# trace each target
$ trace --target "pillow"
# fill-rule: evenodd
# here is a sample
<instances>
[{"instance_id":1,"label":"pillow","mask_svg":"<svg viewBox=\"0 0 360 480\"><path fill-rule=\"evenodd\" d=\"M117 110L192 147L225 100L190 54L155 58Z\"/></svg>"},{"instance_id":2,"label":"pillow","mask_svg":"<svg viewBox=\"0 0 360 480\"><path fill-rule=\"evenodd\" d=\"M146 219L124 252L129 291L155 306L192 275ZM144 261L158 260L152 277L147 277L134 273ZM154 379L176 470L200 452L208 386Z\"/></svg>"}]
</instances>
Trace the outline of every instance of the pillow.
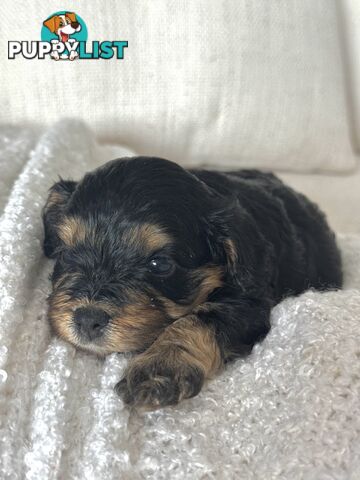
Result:
<instances>
[{"instance_id":1,"label":"pillow","mask_svg":"<svg viewBox=\"0 0 360 480\"><path fill-rule=\"evenodd\" d=\"M350 100L351 113L354 123L353 133L357 152L360 153L360 2L357 0L341 0L339 5L341 17L341 26L344 33L344 40L347 52L347 63L349 76Z\"/></svg>"},{"instance_id":2,"label":"pillow","mask_svg":"<svg viewBox=\"0 0 360 480\"><path fill-rule=\"evenodd\" d=\"M89 122L101 140L124 143L142 153L167 157L186 165L205 165L222 168L253 167L307 172L312 171L349 171L357 165L350 144L335 0L259 0L252 2L241 0L198 0L194 2L183 0L122 1L78 0L71 9L85 21L88 31L88 44L95 40L127 40L129 44L123 60L111 59L62 61L16 58L10 61L5 53L1 58L1 97L0 122L40 122L47 124L61 117L77 116ZM27 2L4 0L2 6L6 14L3 18L0 39L3 46L10 40L39 40L43 21L60 8L57 0Z\"/></svg>"}]
</instances>

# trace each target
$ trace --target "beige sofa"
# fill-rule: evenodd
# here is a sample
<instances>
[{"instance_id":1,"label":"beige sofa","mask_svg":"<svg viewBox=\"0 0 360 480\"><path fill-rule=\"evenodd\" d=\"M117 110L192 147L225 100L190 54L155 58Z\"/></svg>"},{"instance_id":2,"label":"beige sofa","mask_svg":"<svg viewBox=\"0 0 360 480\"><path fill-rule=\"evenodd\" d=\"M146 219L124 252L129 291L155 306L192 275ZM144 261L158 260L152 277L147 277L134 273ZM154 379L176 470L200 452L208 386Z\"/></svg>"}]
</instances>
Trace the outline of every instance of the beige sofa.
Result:
<instances>
[{"instance_id":1,"label":"beige sofa","mask_svg":"<svg viewBox=\"0 0 360 480\"><path fill-rule=\"evenodd\" d=\"M339 231L355 232L360 230L358 159L356 155L360 139L359 49L360 3L356 0L262 0L253 1L225 0L196 2L155 0L146 3L129 0L109 2L78 0L75 12L85 21L88 31L88 43L97 40L128 40L124 60L77 60L73 62L17 58L9 60L3 55L1 61L0 123L50 124L62 117L80 117L91 125L100 140L127 145L137 152L167 157L187 165L205 164L216 168L257 167L284 172L283 178L318 202L327 213L334 228ZM9 40L39 40L43 21L59 8L56 0L30 2L3 0L7 14L0 33L1 45Z\"/></svg>"}]
</instances>

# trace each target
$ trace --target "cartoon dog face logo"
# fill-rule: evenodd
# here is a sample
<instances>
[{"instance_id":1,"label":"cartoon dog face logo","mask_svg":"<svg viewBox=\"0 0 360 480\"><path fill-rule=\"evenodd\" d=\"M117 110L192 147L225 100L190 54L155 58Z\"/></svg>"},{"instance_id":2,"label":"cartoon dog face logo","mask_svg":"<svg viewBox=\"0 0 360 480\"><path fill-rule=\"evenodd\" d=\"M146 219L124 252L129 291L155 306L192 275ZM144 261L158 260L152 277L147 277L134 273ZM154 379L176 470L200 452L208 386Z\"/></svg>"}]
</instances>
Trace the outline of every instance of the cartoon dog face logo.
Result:
<instances>
[{"instance_id":1,"label":"cartoon dog face logo","mask_svg":"<svg viewBox=\"0 0 360 480\"><path fill-rule=\"evenodd\" d=\"M64 14L54 15L45 21L44 20L43 25L49 29L52 33L56 34L61 42L66 43L64 42L75 41L70 39L71 35L81 30L81 26L76 17L75 13L69 12L65 12ZM73 60L78 57L78 52L72 50L69 55L66 53L59 55L59 53L55 51L51 55L55 60L66 59Z\"/></svg>"}]
</instances>

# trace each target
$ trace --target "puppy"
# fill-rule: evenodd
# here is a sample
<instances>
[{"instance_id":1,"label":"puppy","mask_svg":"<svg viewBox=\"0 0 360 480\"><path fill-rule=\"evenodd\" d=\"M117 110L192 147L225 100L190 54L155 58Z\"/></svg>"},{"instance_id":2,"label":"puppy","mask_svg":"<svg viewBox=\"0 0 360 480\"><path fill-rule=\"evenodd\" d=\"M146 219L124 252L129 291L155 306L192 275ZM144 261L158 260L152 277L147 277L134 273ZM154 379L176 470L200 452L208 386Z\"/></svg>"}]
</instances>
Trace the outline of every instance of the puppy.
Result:
<instances>
[{"instance_id":1,"label":"puppy","mask_svg":"<svg viewBox=\"0 0 360 480\"><path fill-rule=\"evenodd\" d=\"M81 26L77 20L75 13L67 12L62 15L55 15L43 22L43 25L58 36L60 41L64 43L69 41L71 35L81 30ZM55 51L51 53L52 58L56 60L62 59L66 59L73 60L78 57L78 51L71 51L69 56L65 53L60 56L58 52Z\"/></svg>"},{"instance_id":2,"label":"puppy","mask_svg":"<svg viewBox=\"0 0 360 480\"><path fill-rule=\"evenodd\" d=\"M127 404L150 409L170 405L198 394L205 381L218 373L229 360L249 353L254 345L269 332L271 308L285 296L298 294L309 288L323 290L340 288L342 284L341 260L334 236L319 209L302 195L295 192L273 175L254 170L242 170L226 173L203 170L186 170L174 163L159 158L138 157L114 160L87 174L78 182L61 180L51 188L43 213L45 233L44 253L55 260L48 314L54 332L77 347L101 355L117 352L136 352L116 390Z\"/></svg>"}]
</instances>

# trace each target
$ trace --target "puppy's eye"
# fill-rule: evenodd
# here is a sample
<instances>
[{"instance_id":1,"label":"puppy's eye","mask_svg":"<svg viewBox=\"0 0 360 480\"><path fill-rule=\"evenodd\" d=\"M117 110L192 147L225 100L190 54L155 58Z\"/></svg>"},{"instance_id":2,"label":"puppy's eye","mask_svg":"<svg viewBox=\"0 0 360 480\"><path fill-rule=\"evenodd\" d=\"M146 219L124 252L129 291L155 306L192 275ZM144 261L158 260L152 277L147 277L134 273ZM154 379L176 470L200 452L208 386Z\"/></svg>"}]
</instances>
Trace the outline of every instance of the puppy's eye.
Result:
<instances>
[{"instance_id":1,"label":"puppy's eye","mask_svg":"<svg viewBox=\"0 0 360 480\"><path fill-rule=\"evenodd\" d=\"M169 258L165 256L155 256L150 260L149 264L149 268L150 272L156 275L167 276L171 274L174 270L175 266L173 261Z\"/></svg>"}]
</instances>

